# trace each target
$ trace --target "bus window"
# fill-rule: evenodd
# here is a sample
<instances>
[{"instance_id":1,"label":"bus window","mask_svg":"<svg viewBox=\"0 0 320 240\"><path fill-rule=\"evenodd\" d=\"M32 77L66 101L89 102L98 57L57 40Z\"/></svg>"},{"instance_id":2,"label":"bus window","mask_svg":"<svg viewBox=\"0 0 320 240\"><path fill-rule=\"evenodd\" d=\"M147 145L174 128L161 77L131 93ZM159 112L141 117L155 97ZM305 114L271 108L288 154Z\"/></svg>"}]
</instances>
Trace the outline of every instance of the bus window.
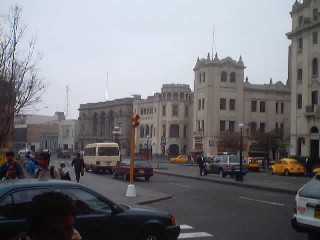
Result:
<instances>
[{"instance_id":1,"label":"bus window","mask_svg":"<svg viewBox=\"0 0 320 240\"><path fill-rule=\"evenodd\" d=\"M98 156L119 156L119 149L116 147L99 147L98 150Z\"/></svg>"},{"instance_id":2,"label":"bus window","mask_svg":"<svg viewBox=\"0 0 320 240\"><path fill-rule=\"evenodd\" d=\"M96 148L94 147L92 148L85 148L85 155L88 156L96 156Z\"/></svg>"}]
</instances>

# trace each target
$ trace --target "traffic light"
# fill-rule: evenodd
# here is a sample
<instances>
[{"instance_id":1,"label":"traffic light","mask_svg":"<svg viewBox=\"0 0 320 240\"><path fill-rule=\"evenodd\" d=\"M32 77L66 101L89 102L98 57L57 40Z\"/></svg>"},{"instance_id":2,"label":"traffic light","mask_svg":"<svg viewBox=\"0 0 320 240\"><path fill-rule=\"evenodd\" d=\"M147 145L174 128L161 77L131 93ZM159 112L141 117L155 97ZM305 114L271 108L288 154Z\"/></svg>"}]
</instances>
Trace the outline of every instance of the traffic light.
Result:
<instances>
[{"instance_id":1,"label":"traffic light","mask_svg":"<svg viewBox=\"0 0 320 240\"><path fill-rule=\"evenodd\" d=\"M136 128L140 125L140 116L138 114L134 114L132 118L132 125L135 129Z\"/></svg>"}]
</instances>

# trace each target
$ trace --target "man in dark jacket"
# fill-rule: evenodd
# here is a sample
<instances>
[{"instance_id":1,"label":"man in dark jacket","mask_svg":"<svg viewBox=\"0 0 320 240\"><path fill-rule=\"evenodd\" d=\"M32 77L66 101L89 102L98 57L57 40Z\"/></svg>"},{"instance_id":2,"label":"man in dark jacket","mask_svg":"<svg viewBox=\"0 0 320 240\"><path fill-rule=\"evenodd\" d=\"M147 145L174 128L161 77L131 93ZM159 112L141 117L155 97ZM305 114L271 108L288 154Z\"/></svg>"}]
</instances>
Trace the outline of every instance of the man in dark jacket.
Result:
<instances>
[{"instance_id":1,"label":"man in dark jacket","mask_svg":"<svg viewBox=\"0 0 320 240\"><path fill-rule=\"evenodd\" d=\"M200 172L200 176L202 176L206 175L205 166L205 162L204 158L202 154L199 154L199 155L197 159L198 164L199 166Z\"/></svg>"},{"instance_id":2,"label":"man in dark jacket","mask_svg":"<svg viewBox=\"0 0 320 240\"><path fill-rule=\"evenodd\" d=\"M74 158L72 162L72 166L73 166L75 171L76 181L79 182L80 178L80 174L83 174L84 170L84 164L83 157L82 159L80 153L77 153L76 158Z\"/></svg>"}]
</instances>

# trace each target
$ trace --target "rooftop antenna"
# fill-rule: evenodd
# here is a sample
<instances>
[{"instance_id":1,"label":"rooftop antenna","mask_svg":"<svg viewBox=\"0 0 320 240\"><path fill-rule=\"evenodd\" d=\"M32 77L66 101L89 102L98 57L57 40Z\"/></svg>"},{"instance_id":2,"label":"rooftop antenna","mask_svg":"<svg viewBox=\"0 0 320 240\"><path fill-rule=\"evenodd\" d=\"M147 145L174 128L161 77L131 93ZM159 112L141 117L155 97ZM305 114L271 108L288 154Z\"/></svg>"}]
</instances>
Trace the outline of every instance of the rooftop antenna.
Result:
<instances>
[{"instance_id":1,"label":"rooftop antenna","mask_svg":"<svg viewBox=\"0 0 320 240\"><path fill-rule=\"evenodd\" d=\"M215 42L215 27L213 24L212 42L212 51L211 55L213 58L214 54L214 49L216 53L217 51L217 50Z\"/></svg>"},{"instance_id":2,"label":"rooftop antenna","mask_svg":"<svg viewBox=\"0 0 320 240\"><path fill-rule=\"evenodd\" d=\"M105 101L108 101L109 97L108 90L108 81L109 75L107 71L107 77L105 89Z\"/></svg>"},{"instance_id":3,"label":"rooftop antenna","mask_svg":"<svg viewBox=\"0 0 320 240\"><path fill-rule=\"evenodd\" d=\"M68 84L66 87L66 110L65 114L66 116L64 117L68 118L69 114L70 107L69 92L70 90Z\"/></svg>"}]
</instances>

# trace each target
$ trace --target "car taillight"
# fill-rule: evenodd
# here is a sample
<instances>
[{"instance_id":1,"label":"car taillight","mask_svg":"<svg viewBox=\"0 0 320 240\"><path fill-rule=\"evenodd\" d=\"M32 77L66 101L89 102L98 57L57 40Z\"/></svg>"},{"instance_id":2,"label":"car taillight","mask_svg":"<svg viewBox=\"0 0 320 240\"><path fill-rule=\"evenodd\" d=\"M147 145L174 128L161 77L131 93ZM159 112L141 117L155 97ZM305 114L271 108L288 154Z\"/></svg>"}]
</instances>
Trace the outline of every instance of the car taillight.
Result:
<instances>
[{"instance_id":1,"label":"car taillight","mask_svg":"<svg viewBox=\"0 0 320 240\"><path fill-rule=\"evenodd\" d=\"M173 216L172 215L170 221L171 219L171 225L176 225L176 218Z\"/></svg>"},{"instance_id":2,"label":"car taillight","mask_svg":"<svg viewBox=\"0 0 320 240\"><path fill-rule=\"evenodd\" d=\"M307 208L306 210L306 207L298 206L297 208L297 212L302 215L306 212Z\"/></svg>"}]
</instances>

